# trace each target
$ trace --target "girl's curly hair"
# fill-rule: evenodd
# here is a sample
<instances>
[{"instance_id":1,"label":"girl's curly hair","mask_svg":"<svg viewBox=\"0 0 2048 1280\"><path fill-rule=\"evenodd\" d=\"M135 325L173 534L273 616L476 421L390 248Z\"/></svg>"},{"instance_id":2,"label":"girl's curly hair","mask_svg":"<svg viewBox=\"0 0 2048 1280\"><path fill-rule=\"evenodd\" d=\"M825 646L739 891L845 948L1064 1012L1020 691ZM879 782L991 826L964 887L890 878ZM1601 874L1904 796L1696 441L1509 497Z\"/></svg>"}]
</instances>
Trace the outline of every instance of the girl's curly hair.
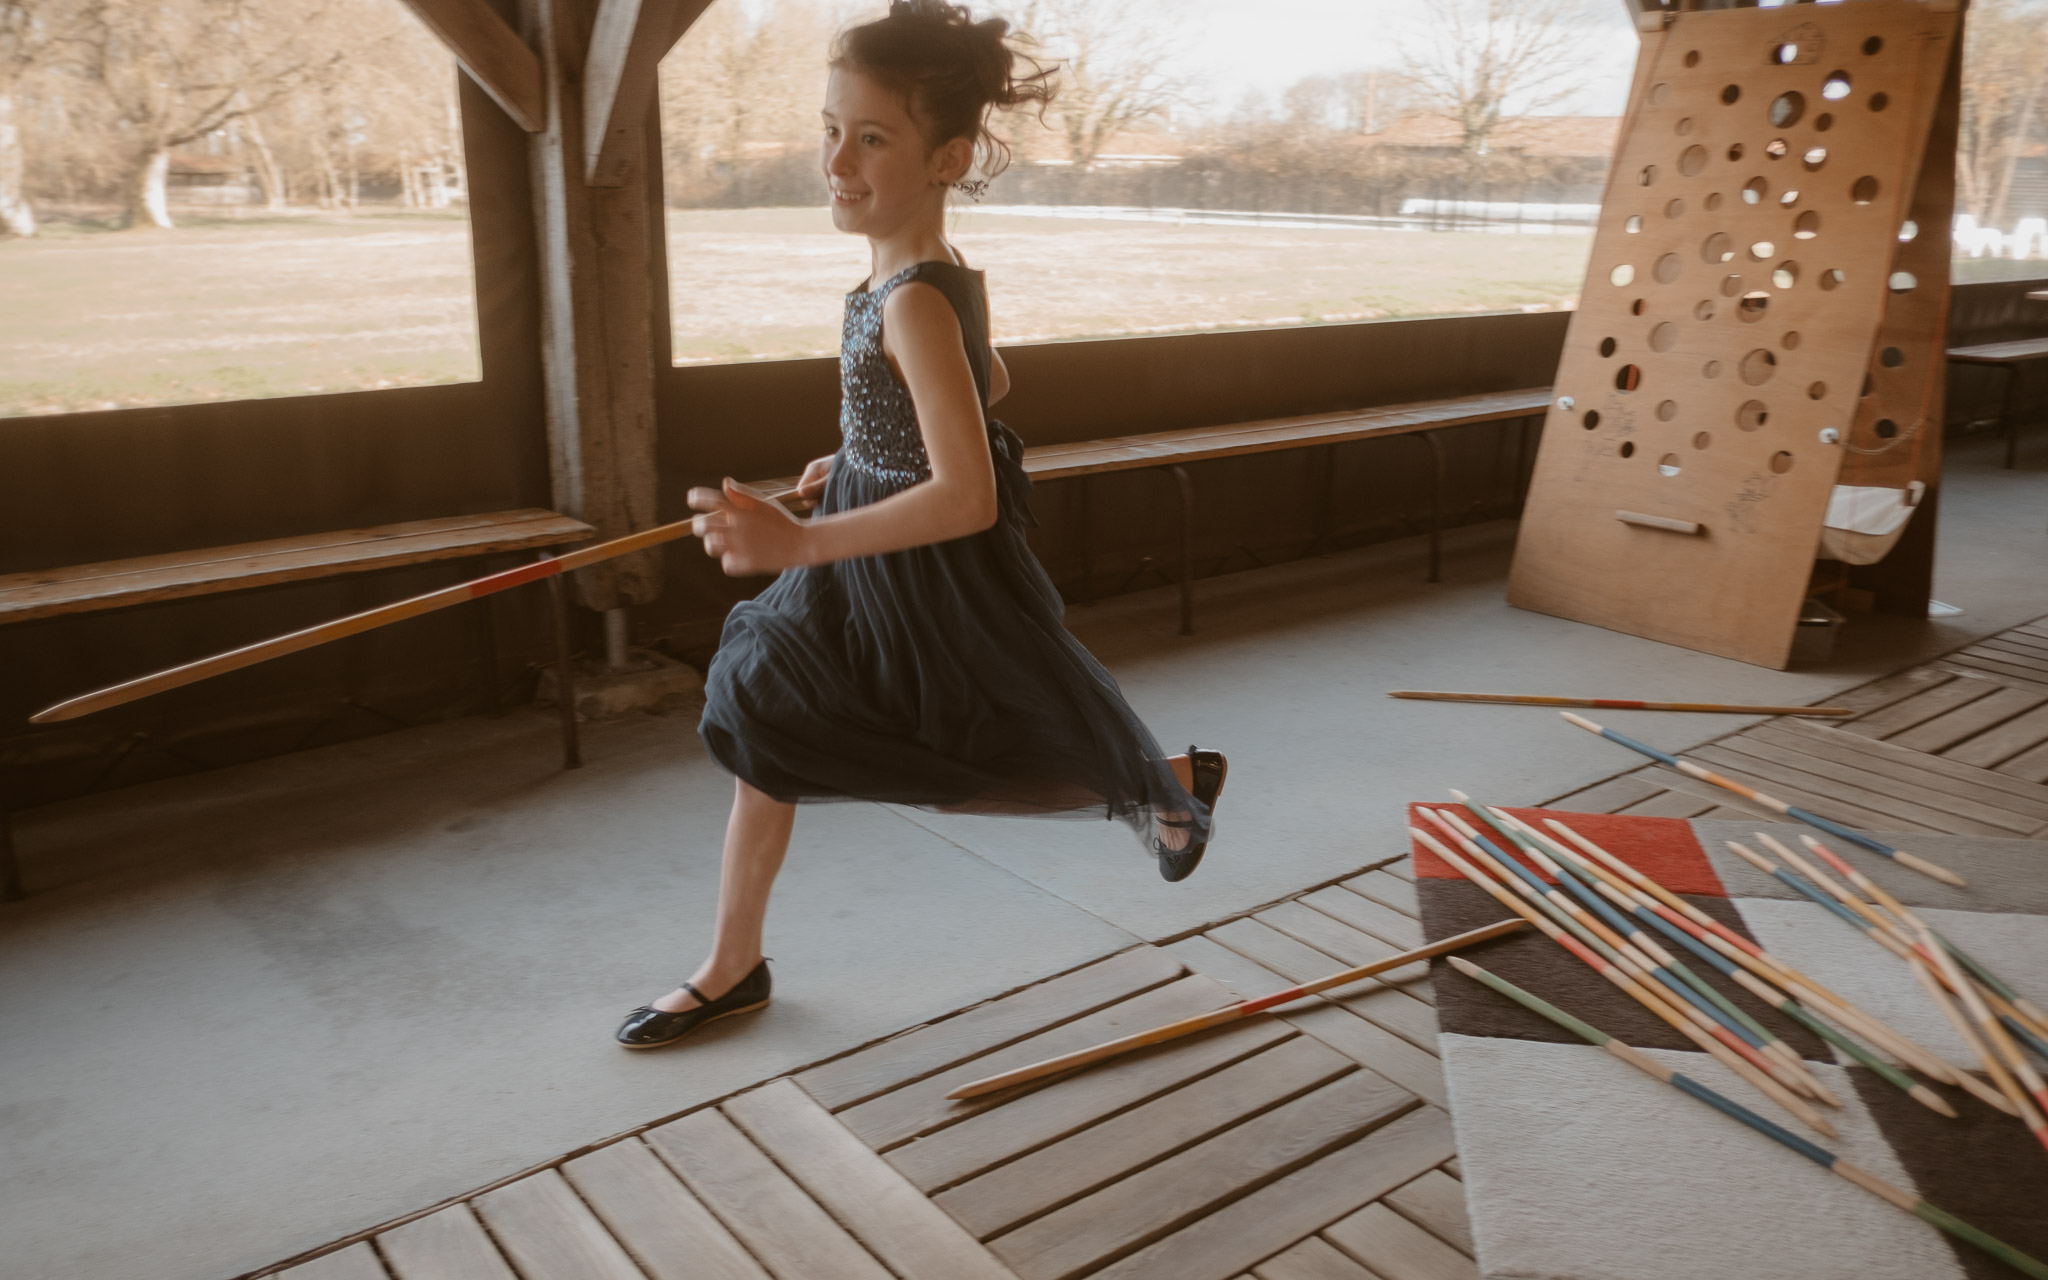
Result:
<instances>
[{"instance_id":1,"label":"girl's curly hair","mask_svg":"<svg viewBox=\"0 0 2048 1280\"><path fill-rule=\"evenodd\" d=\"M1057 67L1040 63L1023 52L1004 18L973 20L968 7L935 0L894 0L886 17L851 27L840 34L831 51L829 66L860 72L900 96L923 126L932 146L963 137L972 141L979 170L991 179L1009 165L1010 148L989 129L989 116L995 109L1014 109L1036 104L1040 118L1057 91L1054 79Z\"/></svg>"}]
</instances>

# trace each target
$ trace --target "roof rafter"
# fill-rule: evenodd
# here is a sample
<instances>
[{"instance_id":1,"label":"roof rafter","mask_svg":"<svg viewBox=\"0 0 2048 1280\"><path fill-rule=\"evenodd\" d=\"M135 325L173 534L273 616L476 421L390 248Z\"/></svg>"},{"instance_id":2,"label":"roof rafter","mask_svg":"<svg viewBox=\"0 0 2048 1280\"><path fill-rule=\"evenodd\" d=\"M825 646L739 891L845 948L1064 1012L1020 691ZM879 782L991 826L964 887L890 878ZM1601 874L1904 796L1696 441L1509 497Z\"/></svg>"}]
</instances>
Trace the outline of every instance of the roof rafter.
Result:
<instances>
[{"instance_id":1,"label":"roof rafter","mask_svg":"<svg viewBox=\"0 0 2048 1280\"><path fill-rule=\"evenodd\" d=\"M526 132L539 132L546 127L546 103L539 58L522 38L485 0L403 0L416 16L447 46L473 80Z\"/></svg>"},{"instance_id":2,"label":"roof rafter","mask_svg":"<svg viewBox=\"0 0 2048 1280\"><path fill-rule=\"evenodd\" d=\"M583 106L585 178L591 186L619 185L632 147L632 127L641 121L656 87L658 64L712 0L602 0L590 36L583 78Z\"/></svg>"}]
</instances>

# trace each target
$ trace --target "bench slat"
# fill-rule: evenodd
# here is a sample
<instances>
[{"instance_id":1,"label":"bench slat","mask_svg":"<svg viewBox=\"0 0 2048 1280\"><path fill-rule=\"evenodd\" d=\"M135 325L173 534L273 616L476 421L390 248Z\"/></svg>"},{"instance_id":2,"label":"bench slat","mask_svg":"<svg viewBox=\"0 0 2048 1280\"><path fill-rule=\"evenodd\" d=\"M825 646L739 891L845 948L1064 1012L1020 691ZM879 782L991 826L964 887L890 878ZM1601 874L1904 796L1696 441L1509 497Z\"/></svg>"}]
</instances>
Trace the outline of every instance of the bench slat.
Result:
<instances>
[{"instance_id":1,"label":"bench slat","mask_svg":"<svg viewBox=\"0 0 2048 1280\"><path fill-rule=\"evenodd\" d=\"M1948 359L1961 362L1990 364L2005 364L2048 357L2048 338L2035 338L1951 348L1947 353Z\"/></svg>"},{"instance_id":2,"label":"bench slat","mask_svg":"<svg viewBox=\"0 0 2048 1280\"><path fill-rule=\"evenodd\" d=\"M588 524L546 509L519 510L432 519L0 576L0 624L448 559L581 541L596 533Z\"/></svg>"}]
</instances>

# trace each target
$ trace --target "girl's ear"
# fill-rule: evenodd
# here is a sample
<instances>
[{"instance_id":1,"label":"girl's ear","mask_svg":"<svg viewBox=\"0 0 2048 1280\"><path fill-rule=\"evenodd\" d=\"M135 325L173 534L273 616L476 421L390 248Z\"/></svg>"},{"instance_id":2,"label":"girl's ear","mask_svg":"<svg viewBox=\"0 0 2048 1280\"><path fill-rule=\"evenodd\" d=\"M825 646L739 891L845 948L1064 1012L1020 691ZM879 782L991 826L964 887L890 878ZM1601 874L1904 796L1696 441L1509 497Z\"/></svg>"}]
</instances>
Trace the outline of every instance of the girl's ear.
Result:
<instances>
[{"instance_id":1,"label":"girl's ear","mask_svg":"<svg viewBox=\"0 0 2048 1280\"><path fill-rule=\"evenodd\" d=\"M972 141L962 136L945 142L933 153L931 166L933 178L942 185L950 186L963 179L972 163L974 150Z\"/></svg>"}]
</instances>

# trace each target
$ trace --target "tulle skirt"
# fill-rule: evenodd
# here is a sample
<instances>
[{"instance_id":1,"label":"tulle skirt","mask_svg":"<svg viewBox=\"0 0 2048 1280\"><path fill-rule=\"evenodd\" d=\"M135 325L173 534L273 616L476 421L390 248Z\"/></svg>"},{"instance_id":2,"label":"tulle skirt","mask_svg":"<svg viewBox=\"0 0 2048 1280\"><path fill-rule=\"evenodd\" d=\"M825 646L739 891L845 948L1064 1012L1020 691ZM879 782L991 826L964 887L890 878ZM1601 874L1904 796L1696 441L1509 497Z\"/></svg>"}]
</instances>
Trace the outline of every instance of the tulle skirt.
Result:
<instances>
[{"instance_id":1,"label":"tulle skirt","mask_svg":"<svg viewBox=\"0 0 2048 1280\"><path fill-rule=\"evenodd\" d=\"M1179 785L1161 750L1108 673L1064 627L1062 599L1026 543L1029 486L1016 436L1000 423L989 424L1001 511L994 527L964 538L782 573L761 595L732 609L709 670L700 734L715 759L750 785L784 802L867 800L948 812L1103 818L1124 822L1151 848L1160 820L1191 824L1192 839L1207 840L1211 815ZM821 508L827 514L870 504L906 487L864 471L842 453L835 458Z\"/></svg>"}]
</instances>

